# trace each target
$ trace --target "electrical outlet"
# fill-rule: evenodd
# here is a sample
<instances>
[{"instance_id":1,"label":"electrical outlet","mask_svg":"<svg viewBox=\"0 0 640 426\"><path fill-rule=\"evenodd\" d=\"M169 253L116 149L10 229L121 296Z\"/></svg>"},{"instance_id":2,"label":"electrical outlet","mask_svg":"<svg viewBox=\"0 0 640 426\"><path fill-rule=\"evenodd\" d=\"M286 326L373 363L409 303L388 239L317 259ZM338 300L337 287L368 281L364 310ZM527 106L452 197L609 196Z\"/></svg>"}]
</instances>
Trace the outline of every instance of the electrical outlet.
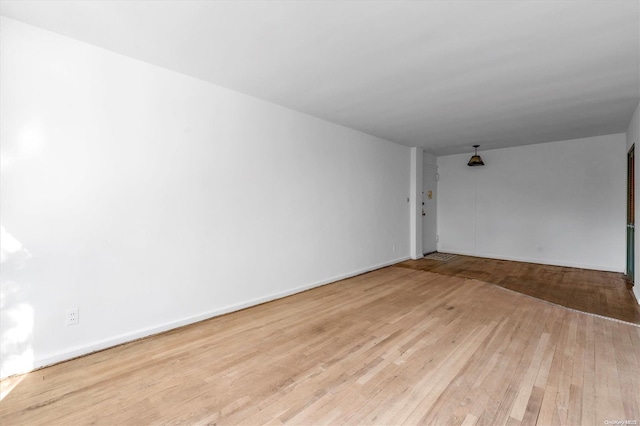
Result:
<instances>
[{"instance_id":1,"label":"electrical outlet","mask_svg":"<svg viewBox=\"0 0 640 426\"><path fill-rule=\"evenodd\" d=\"M66 311L66 315L65 324L68 325L75 325L79 323L79 309L77 308L71 308L73 309L69 309Z\"/></svg>"}]
</instances>

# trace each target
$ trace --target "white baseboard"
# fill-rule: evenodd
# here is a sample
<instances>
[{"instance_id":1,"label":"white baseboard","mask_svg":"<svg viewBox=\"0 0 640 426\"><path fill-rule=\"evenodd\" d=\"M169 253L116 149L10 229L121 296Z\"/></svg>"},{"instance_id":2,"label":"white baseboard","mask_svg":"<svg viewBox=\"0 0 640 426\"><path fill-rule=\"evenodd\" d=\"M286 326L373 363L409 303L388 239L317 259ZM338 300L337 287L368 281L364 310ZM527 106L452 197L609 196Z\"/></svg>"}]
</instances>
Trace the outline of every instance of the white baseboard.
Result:
<instances>
[{"instance_id":1,"label":"white baseboard","mask_svg":"<svg viewBox=\"0 0 640 426\"><path fill-rule=\"evenodd\" d=\"M87 345L82 345L34 359L32 370L16 372L6 372L10 375L22 374L31 371L92 353L150 336L225 314L285 297L311 289L392 265L410 259L407 256L330 278L292 289L217 309L178 320L100 340Z\"/></svg>"}]
</instances>

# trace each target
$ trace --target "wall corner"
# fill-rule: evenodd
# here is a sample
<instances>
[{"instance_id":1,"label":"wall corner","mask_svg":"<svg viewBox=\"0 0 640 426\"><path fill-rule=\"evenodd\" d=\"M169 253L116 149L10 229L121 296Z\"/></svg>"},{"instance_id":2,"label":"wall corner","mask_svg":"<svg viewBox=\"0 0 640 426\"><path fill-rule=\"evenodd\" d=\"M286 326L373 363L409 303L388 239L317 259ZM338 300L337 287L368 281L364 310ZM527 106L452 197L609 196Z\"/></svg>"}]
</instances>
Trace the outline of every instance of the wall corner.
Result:
<instances>
[{"instance_id":1,"label":"wall corner","mask_svg":"<svg viewBox=\"0 0 640 426\"><path fill-rule=\"evenodd\" d=\"M412 147L411 152L410 177L410 253L411 259L419 259L423 257L422 242L422 227L421 204L422 200L423 152L422 148Z\"/></svg>"}]
</instances>

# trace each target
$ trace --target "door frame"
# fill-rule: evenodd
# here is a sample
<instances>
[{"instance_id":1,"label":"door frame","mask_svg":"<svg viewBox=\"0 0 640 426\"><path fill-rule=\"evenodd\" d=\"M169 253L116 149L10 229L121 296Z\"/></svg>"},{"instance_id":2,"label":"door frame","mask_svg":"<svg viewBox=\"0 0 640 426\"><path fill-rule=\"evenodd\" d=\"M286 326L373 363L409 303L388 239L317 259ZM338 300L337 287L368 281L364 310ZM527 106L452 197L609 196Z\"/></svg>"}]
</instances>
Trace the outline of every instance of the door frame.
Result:
<instances>
[{"instance_id":1,"label":"door frame","mask_svg":"<svg viewBox=\"0 0 640 426\"><path fill-rule=\"evenodd\" d=\"M633 286L635 267L635 182L635 143L627 153L627 203L626 250L626 278Z\"/></svg>"},{"instance_id":2,"label":"door frame","mask_svg":"<svg viewBox=\"0 0 640 426\"><path fill-rule=\"evenodd\" d=\"M438 169L436 164L431 164L425 163L423 166L423 180L422 203L422 217L423 221L422 226L422 249L424 255L437 251L438 236L437 231L437 195L438 173ZM426 221L433 223L435 230L431 244L426 244L425 233ZM431 186L427 188L427 180L433 180ZM432 197L429 199L429 192L431 192ZM428 174L433 179L427 179ZM427 248L429 246L432 248Z\"/></svg>"}]
</instances>

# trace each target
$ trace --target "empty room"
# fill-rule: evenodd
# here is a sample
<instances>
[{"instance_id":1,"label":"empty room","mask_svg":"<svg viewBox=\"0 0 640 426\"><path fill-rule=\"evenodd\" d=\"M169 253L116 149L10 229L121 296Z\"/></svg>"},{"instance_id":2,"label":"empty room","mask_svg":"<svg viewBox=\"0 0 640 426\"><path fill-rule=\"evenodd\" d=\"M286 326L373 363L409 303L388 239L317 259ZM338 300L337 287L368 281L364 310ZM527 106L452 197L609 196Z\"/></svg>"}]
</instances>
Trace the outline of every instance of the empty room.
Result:
<instances>
[{"instance_id":1,"label":"empty room","mask_svg":"<svg viewBox=\"0 0 640 426\"><path fill-rule=\"evenodd\" d=\"M635 233L636 144L640 142L640 4L637 0L567 1L310 1L0 0L1 293L0 304L0 425L292 424L450 425L638 425L640 415L640 286L634 284L640 249Z\"/></svg>"}]
</instances>

